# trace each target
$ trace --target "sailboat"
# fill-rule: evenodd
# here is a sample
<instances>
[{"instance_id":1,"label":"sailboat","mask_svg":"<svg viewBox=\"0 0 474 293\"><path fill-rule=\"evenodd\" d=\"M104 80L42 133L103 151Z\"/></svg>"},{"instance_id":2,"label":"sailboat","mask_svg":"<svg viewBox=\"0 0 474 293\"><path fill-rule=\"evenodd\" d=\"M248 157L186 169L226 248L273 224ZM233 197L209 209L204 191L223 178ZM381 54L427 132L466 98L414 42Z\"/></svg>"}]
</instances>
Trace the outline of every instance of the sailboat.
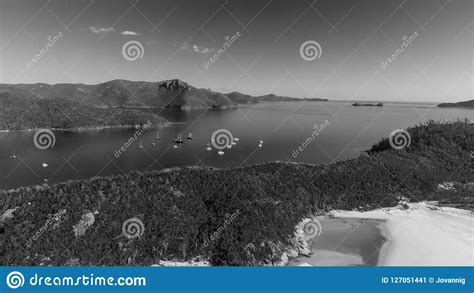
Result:
<instances>
[{"instance_id":1,"label":"sailboat","mask_svg":"<svg viewBox=\"0 0 474 293\"><path fill-rule=\"evenodd\" d=\"M188 140L192 139L192 133L189 133L187 139L190 139Z\"/></svg>"},{"instance_id":2,"label":"sailboat","mask_svg":"<svg viewBox=\"0 0 474 293\"><path fill-rule=\"evenodd\" d=\"M17 157L14 150L13 151L12 155L10 155L10 159L15 159Z\"/></svg>"},{"instance_id":3,"label":"sailboat","mask_svg":"<svg viewBox=\"0 0 474 293\"><path fill-rule=\"evenodd\" d=\"M176 140L174 142L178 144L182 144L183 142L182 138L182 134L180 132L177 136Z\"/></svg>"}]
</instances>

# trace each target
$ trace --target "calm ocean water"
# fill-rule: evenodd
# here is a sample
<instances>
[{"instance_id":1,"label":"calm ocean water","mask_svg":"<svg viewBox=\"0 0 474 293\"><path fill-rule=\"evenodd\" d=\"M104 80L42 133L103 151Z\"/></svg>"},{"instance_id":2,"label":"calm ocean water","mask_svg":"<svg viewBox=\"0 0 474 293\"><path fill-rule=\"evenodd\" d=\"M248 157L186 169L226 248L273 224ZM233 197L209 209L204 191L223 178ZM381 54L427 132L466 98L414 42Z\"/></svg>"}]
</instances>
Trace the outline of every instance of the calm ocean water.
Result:
<instances>
[{"instance_id":1,"label":"calm ocean water","mask_svg":"<svg viewBox=\"0 0 474 293\"><path fill-rule=\"evenodd\" d=\"M134 170L157 170L165 168L190 165L224 167L243 166L277 160L285 161L289 160L317 164L343 160L356 157L363 151L395 129L408 127L430 119L447 121L463 118L474 120L474 111L465 109L441 109L429 104L385 103L385 107L353 107L351 102L283 102L252 105L230 110L202 110L184 111L165 109L142 110L158 113L172 122L178 122L170 127L159 130L159 140L155 139L158 131L151 129L146 131L122 154L116 159L115 152L136 132L133 130L111 129L80 131L55 131L56 142L52 149L38 150L33 143L34 132L27 131L0 133L0 190L45 183L45 178L49 184L67 180L121 174ZM227 129L240 141L230 149L225 149L223 155L219 155L216 149L209 151L205 149L214 131L220 129ZM304 147L304 151L295 152L312 134L316 126L319 130L316 139ZM177 148L173 147L173 141L181 132L184 142ZM188 133L192 133L193 139L187 140ZM259 147L259 140L263 140L263 146ZM14 154L17 158L10 158Z\"/></svg>"}]
</instances>

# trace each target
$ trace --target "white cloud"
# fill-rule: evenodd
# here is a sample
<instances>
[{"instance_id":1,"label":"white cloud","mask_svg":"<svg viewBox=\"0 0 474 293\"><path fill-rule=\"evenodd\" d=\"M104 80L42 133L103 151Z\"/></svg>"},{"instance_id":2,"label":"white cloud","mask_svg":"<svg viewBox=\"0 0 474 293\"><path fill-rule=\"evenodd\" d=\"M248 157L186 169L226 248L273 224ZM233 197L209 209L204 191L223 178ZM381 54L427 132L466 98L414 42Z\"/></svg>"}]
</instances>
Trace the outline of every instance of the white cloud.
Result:
<instances>
[{"instance_id":1,"label":"white cloud","mask_svg":"<svg viewBox=\"0 0 474 293\"><path fill-rule=\"evenodd\" d=\"M213 51L214 49L209 48L205 47L202 47L197 45L193 45L193 51L199 53L205 54Z\"/></svg>"},{"instance_id":2,"label":"white cloud","mask_svg":"<svg viewBox=\"0 0 474 293\"><path fill-rule=\"evenodd\" d=\"M121 31L121 35L132 35L134 36L139 35L141 34L133 31L129 31L127 30L122 32Z\"/></svg>"},{"instance_id":3,"label":"white cloud","mask_svg":"<svg viewBox=\"0 0 474 293\"><path fill-rule=\"evenodd\" d=\"M90 26L89 28L91 32L95 33L96 34L111 32L113 32L115 31L114 28L110 27L98 27Z\"/></svg>"}]
</instances>

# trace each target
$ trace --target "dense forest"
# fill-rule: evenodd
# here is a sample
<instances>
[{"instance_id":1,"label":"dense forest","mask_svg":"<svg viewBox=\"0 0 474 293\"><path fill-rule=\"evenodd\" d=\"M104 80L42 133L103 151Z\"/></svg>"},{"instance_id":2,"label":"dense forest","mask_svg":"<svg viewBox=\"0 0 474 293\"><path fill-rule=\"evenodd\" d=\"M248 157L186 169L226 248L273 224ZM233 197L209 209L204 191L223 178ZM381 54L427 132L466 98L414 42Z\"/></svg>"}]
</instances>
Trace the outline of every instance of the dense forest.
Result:
<instances>
[{"instance_id":1,"label":"dense forest","mask_svg":"<svg viewBox=\"0 0 474 293\"><path fill-rule=\"evenodd\" d=\"M162 108L166 107L192 109L220 108L222 109L238 107L238 104L254 104L262 102L293 101L302 101L298 98L286 97L269 94L261 96L252 96L236 92L226 94L203 88L196 88L185 82L177 79L153 82L121 80L117 79L95 85L79 84L46 84L42 83L32 84L0 84L0 91L15 96L27 96L34 99L59 100L66 100L74 102L79 102L84 105L99 107L153 107ZM326 100L317 98L305 98L306 101L321 101Z\"/></svg>"},{"instance_id":2,"label":"dense forest","mask_svg":"<svg viewBox=\"0 0 474 293\"><path fill-rule=\"evenodd\" d=\"M143 125L149 120L155 127L160 126L167 121L163 117L135 110L115 108L100 108L86 105L76 102L58 99L54 100L32 98L21 95L16 95L8 93L0 93L0 130L36 129L39 128L59 128L64 129L84 127L125 126Z\"/></svg>"},{"instance_id":3,"label":"dense forest","mask_svg":"<svg viewBox=\"0 0 474 293\"><path fill-rule=\"evenodd\" d=\"M201 168L191 167L142 173L134 172L127 175L67 182L51 186L35 186L0 192L0 265L151 265L163 260L187 260L199 257L210 261L214 265L259 265L277 263L285 250L294 246L295 226L305 217L334 209L366 210L397 205L401 198L417 201L428 199L441 199L438 184L447 181L466 187L474 180L474 125L465 120L449 123L430 122L407 129L411 137L411 145L399 150L391 148L387 138L374 145L368 153L357 158L328 165L314 165L277 162L232 169ZM122 222L135 217L144 223L142 233L136 238L125 237L122 232ZM457 192L453 190L444 200L472 201L473 193L470 187ZM47 220L62 212L54 227L43 228ZM86 217L88 222L82 234L74 233ZM44 231L33 243L30 238L39 231ZM233 220L222 229L231 214ZM220 231L213 241L209 241L216 231Z\"/></svg>"}]
</instances>

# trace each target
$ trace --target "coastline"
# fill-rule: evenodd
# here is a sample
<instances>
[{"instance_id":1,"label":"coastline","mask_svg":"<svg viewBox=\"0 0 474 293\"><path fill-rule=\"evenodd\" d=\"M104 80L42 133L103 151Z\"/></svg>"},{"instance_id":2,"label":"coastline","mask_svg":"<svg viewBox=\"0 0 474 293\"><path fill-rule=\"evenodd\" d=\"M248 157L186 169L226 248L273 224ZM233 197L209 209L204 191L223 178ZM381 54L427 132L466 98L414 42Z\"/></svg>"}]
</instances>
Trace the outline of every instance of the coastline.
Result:
<instances>
[{"instance_id":1,"label":"coastline","mask_svg":"<svg viewBox=\"0 0 474 293\"><path fill-rule=\"evenodd\" d=\"M329 213L333 216L343 218L355 218L382 219L386 221L381 227L382 235L387 239L380 251L378 266L474 266L473 253L470 240L474 231L472 225L473 215L471 211L445 207L438 207L429 202L407 203L408 208L401 206L378 209L366 212L348 211L333 211Z\"/></svg>"},{"instance_id":2,"label":"coastline","mask_svg":"<svg viewBox=\"0 0 474 293\"><path fill-rule=\"evenodd\" d=\"M84 127L62 128L49 128L45 127L45 128L56 131L76 131L76 132L96 130L111 129L136 129L136 125L110 125L106 126L96 126ZM27 132L36 131L44 128L30 128L28 129L20 129L4 130L0 130L0 133L19 132L23 132L21 131ZM173 124L177 124L178 123L168 122L163 122L158 125L154 127L150 127L149 129L159 129L167 127Z\"/></svg>"}]
</instances>

